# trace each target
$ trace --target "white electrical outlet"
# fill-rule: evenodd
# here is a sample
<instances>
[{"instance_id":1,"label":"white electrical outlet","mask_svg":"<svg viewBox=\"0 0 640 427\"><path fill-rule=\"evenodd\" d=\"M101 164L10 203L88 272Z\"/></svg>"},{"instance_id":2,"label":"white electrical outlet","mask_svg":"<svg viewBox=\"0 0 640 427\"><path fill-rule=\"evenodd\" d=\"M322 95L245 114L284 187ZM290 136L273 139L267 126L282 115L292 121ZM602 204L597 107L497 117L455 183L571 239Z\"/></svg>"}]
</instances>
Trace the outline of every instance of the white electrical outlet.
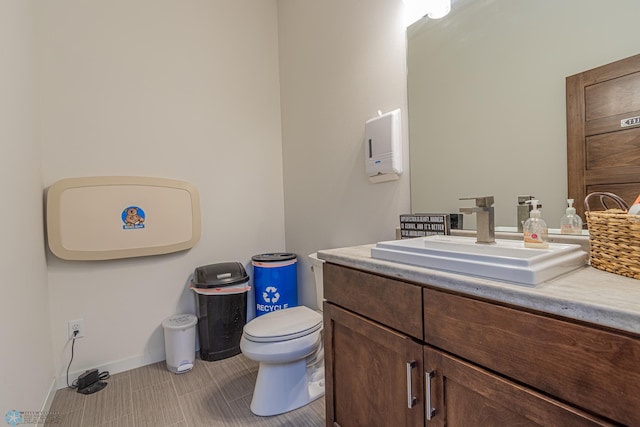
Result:
<instances>
[{"instance_id":1,"label":"white electrical outlet","mask_svg":"<svg viewBox=\"0 0 640 427\"><path fill-rule=\"evenodd\" d=\"M77 320L72 320L68 321L68 330L69 338L80 338L84 336L84 326L83 319L75 319ZM75 334L73 333L77 331L78 332L74 335Z\"/></svg>"}]
</instances>

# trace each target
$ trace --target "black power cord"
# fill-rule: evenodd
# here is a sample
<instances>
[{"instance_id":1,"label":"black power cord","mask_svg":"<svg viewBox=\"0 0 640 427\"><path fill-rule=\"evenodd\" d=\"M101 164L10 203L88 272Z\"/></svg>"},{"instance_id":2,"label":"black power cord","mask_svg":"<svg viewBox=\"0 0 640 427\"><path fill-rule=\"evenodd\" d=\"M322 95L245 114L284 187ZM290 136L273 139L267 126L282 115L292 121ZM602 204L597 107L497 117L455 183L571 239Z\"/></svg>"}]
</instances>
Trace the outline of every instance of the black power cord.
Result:
<instances>
[{"instance_id":1,"label":"black power cord","mask_svg":"<svg viewBox=\"0 0 640 427\"><path fill-rule=\"evenodd\" d=\"M66 375L66 380L68 388L73 389L78 389L78 381L77 379L70 384L69 383L69 370L74 357L74 345L75 347L76 335L80 332L76 330L73 332L71 352L71 356L70 361L67 368ZM103 371L98 376L99 380L105 380L111 377L108 371Z\"/></svg>"},{"instance_id":2,"label":"black power cord","mask_svg":"<svg viewBox=\"0 0 640 427\"><path fill-rule=\"evenodd\" d=\"M74 350L75 342L76 338L75 338L78 333L77 329L76 331L73 332L72 343L71 352L71 356L70 361L67 368L66 377L67 384L68 388L75 389L77 388L77 380L72 384L70 386L69 381L69 371L74 355Z\"/></svg>"}]
</instances>

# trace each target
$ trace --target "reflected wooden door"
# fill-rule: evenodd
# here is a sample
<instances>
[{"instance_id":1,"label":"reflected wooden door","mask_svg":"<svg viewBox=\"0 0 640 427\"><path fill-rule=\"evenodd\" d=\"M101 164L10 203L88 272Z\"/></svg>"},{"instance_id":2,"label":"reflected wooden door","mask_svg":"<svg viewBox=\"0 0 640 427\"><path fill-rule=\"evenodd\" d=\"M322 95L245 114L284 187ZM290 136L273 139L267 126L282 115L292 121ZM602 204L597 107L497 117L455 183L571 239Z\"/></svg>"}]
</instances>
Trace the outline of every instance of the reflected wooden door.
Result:
<instances>
[{"instance_id":1,"label":"reflected wooden door","mask_svg":"<svg viewBox=\"0 0 640 427\"><path fill-rule=\"evenodd\" d=\"M575 204L579 214L584 218L584 210L583 201L587 194L597 191L612 192L622 197L628 204L632 203L640 193L640 54L571 76L566 78L567 120L568 196L576 200ZM604 208L597 204L590 203L592 209L597 210Z\"/></svg>"}]
</instances>

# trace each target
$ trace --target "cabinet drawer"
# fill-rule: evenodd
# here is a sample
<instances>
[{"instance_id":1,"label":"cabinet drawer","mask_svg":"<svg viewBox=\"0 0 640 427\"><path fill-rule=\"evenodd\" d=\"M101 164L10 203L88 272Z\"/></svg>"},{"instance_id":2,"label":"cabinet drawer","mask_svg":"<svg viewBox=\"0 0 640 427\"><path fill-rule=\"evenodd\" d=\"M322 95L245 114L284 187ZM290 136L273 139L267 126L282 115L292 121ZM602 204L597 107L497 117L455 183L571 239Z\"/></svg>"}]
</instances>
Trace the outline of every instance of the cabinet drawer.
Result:
<instances>
[{"instance_id":1,"label":"cabinet drawer","mask_svg":"<svg viewBox=\"0 0 640 427\"><path fill-rule=\"evenodd\" d=\"M423 332L422 323L422 289L418 286L325 262L323 271L324 277L324 297L330 302L418 339L422 339Z\"/></svg>"},{"instance_id":2,"label":"cabinet drawer","mask_svg":"<svg viewBox=\"0 0 640 427\"><path fill-rule=\"evenodd\" d=\"M428 343L460 357L538 389L591 412L598 413L618 422L630 425L640 425L640 357L640 339L545 316L517 310L425 288L423 292L424 304L424 340Z\"/></svg>"},{"instance_id":3,"label":"cabinet drawer","mask_svg":"<svg viewBox=\"0 0 640 427\"><path fill-rule=\"evenodd\" d=\"M514 382L467 362L424 345L424 365L432 394L426 398L431 406L425 410L432 412L432 419L426 422L427 427L478 426L530 427L534 426L575 427L613 427L611 423Z\"/></svg>"}]
</instances>

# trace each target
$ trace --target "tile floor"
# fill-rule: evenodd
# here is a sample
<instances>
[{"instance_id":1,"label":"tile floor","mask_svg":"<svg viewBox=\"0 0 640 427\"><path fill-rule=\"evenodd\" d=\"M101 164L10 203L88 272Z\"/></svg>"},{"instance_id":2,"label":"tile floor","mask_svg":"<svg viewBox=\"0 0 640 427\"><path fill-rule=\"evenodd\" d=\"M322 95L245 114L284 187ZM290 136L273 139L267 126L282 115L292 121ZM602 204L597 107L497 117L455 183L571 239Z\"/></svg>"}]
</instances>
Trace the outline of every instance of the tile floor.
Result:
<instances>
[{"instance_id":1,"label":"tile floor","mask_svg":"<svg viewBox=\"0 0 640 427\"><path fill-rule=\"evenodd\" d=\"M311 404L297 410L274 417L259 417L252 414L249 408L258 368L257 364L241 354L224 360L208 362L197 359L193 371L178 375L168 372L164 361L112 376L106 388L92 395L82 395L71 389L61 389L56 392L50 411L56 415L47 420L46 426L83 427L103 426L116 427L138 427L142 426L157 427L195 427L199 426L226 427L254 426L259 427L317 427L324 426L325 413L324 398L319 399Z\"/></svg>"}]
</instances>

